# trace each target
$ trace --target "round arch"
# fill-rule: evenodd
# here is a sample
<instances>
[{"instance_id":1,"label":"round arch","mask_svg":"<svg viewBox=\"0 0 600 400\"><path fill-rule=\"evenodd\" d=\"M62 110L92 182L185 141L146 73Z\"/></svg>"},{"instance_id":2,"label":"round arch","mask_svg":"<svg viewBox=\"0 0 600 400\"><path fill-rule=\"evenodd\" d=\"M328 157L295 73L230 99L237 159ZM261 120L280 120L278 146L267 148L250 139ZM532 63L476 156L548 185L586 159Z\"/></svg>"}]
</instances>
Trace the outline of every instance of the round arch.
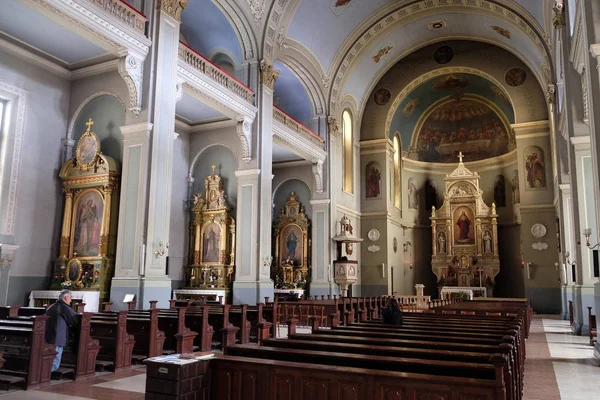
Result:
<instances>
[{"instance_id":1,"label":"round arch","mask_svg":"<svg viewBox=\"0 0 600 400\"><path fill-rule=\"evenodd\" d=\"M79 106L75 111L72 117L68 126L67 135L67 139L73 139L73 134L75 123L78 119L79 115L86 105L93 100L101 96L107 95L115 97L121 104L125 113L127 110L125 104L119 95L113 92L109 91L100 91L94 93L85 99Z\"/></svg>"},{"instance_id":2,"label":"round arch","mask_svg":"<svg viewBox=\"0 0 600 400\"><path fill-rule=\"evenodd\" d=\"M207 145L199 150L194 157L191 162L188 171L188 177L193 177L193 171L196 164L199 158L204 152L213 147L219 146L228 149L233 155L236 161L236 171L239 166L239 155L229 146L225 144L221 143L212 143Z\"/></svg>"}]
</instances>

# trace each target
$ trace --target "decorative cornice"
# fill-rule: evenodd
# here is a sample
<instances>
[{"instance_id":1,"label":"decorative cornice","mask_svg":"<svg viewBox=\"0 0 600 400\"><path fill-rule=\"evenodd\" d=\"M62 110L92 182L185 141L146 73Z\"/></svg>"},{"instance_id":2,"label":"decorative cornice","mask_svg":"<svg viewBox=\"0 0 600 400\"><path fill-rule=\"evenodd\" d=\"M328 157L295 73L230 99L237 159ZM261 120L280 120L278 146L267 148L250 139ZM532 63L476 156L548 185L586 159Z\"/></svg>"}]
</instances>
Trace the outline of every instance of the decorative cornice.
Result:
<instances>
[{"instance_id":1,"label":"decorative cornice","mask_svg":"<svg viewBox=\"0 0 600 400\"><path fill-rule=\"evenodd\" d=\"M248 5L251 12L254 17L256 25L260 27L263 17L266 6L266 0L247 0Z\"/></svg>"},{"instance_id":2,"label":"decorative cornice","mask_svg":"<svg viewBox=\"0 0 600 400\"><path fill-rule=\"evenodd\" d=\"M58 64L36 54L24 47L15 44L0 37L0 49L21 59L29 63L31 63L53 74L66 79L71 79L72 72L66 68Z\"/></svg>"},{"instance_id":3,"label":"decorative cornice","mask_svg":"<svg viewBox=\"0 0 600 400\"><path fill-rule=\"evenodd\" d=\"M272 90L274 89L274 84L278 77L280 71L274 68L273 64L270 63L265 60L261 60L260 65L260 71L261 83L267 87Z\"/></svg>"},{"instance_id":4,"label":"decorative cornice","mask_svg":"<svg viewBox=\"0 0 600 400\"><path fill-rule=\"evenodd\" d=\"M181 23L181 13L185 8L188 4L188 0L159 0L159 8L166 13Z\"/></svg>"}]
</instances>

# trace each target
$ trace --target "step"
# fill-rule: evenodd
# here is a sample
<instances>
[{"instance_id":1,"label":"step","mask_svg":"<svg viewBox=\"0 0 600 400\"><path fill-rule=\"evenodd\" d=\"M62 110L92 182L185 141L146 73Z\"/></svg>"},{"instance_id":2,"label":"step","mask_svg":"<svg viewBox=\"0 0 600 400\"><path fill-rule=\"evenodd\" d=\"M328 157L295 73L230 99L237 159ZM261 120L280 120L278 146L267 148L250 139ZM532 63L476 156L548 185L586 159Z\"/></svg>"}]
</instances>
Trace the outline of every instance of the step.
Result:
<instances>
[{"instance_id":1,"label":"step","mask_svg":"<svg viewBox=\"0 0 600 400\"><path fill-rule=\"evenodd\" d=\"M7 391L11 389L11 384L23 383L24 386L25 384L25 378L20 376L14 376L2 374L0 374L0 385L5 385Z\"/></svg>"},{"instance_id":2,"label":"step","mask_svg":"<svg viewBox=\"0 0 600 400\"><path fill-rule=\"evenodd\" d=\"M102 371L109 367L113 367L114 365L114 363L110 361L108 361L96 360L96 368L98 368Z\"/></svg>"},{"instance_id":3,"label":"step","mask_svg":"<svg viewBox=\"0 0 600 400\"><path fill-rule=\"evenodd\" d=\"M75 369L70 367L64 366L63 367L59 367L57 370L52 372L52 377L56 377L56 379L61 379L66 375L72 375L74 379L75 373Z\"/></svg>"},{"instance_id":4,"label":"step","mask_svg":"<svg viewBox=\"0 0 600 400\"><path fill-rule=\"evenodd\" d=\"M133 355L132 356L132 361L138 363L136 362L141 362L149 357L147 355L135 354Z\"/></svg>"}]
</instances>

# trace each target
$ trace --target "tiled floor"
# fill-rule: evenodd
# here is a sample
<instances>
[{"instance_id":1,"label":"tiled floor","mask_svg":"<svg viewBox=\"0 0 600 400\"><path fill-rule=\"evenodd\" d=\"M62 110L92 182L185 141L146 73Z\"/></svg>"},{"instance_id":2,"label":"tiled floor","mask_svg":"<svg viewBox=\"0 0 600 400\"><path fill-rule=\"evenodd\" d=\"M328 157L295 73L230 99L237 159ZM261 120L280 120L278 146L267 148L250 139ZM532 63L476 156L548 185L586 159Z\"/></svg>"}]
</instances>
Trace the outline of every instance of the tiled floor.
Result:
<instances>
[{"instance_id":1,"label":"tiled floor","mask_svg":"<svg viewBox=\"0 0 600 400\"><path fill-rule=\"evenodd\" d=\"M593 357L593 349L588 343L588 337L579 337L571 334L567 321L563 321L554 316L536 316L532 324L530 337L527 342L527 353L524 400L581 400L600 399L600 362ZM145 367L135 367L115 373L102 373L90 378L73 381L54 382L51 386L42 389L7 393L0 392L0 400L104 400L108 399L123 400L143 400L145 390ZM287 333L287 328L281 327L278 337L284 337ZM308 328L298 328L299 333L309 332Z\"/></svg>"}]
</instances>

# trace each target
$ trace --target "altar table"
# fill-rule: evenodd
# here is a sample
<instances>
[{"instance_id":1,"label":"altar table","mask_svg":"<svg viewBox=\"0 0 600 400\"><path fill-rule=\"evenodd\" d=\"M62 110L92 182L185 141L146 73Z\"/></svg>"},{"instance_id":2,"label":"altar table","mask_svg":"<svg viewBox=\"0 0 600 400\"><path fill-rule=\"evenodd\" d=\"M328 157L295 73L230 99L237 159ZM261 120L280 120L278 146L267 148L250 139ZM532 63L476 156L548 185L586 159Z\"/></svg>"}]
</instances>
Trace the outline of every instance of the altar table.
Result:
<instances>
[{"instance_id":1,"label":"altar table","mask_svg":"<svg viewBox=\"0 0 600 400\"><path fill-rule=\"evenodd\" d=\"M452 292L453 293L465 293L469 296L469 300L473 300L473 296L474 292L483 292L483 297L487 297L487 291L486 287L461 287L449 286L445 286L441 289L440 296L443 299L450 296Z\"/></svg>"},{"instance_id":2,"label":"altar table","mask_svg":"<svg viewBox=\"0 0 600 400\"><path fill-rule=\"evenodd\" d=\"M189 300L198 299L202 297L208 298L211 300L219 301L219 297L221 296L221 304L226 304L227 293L225 289L179 289L173 291L173 299L184 300Z\"/></svg>"},{"instance_id":3,"label":"altar table","mask_svg":"<svg viewBox=\"0 0 600 400\"><path fill-rule=\"evenodd\" d=\"M288 295L292 292L299 300L305 292L303 289L275 289L274 292L275 296L280 295L280 297L284 295Z\"/></svg>"},{"instance_id":4,"label":"altar table","mask_svg":"<svg viewBox=\"0 0 600 400\"><path fill-rule=\"evenodd\" d=\"M100 303L100 291L83 291L71 290L72 300L81 300L85 305L84 312L98 312ZM40 302L47 300L58 300L61 291L43 290L45 291L31 291L29 298L29 307L36 307L41 306Z\"/></svg>"}]
</instances>

